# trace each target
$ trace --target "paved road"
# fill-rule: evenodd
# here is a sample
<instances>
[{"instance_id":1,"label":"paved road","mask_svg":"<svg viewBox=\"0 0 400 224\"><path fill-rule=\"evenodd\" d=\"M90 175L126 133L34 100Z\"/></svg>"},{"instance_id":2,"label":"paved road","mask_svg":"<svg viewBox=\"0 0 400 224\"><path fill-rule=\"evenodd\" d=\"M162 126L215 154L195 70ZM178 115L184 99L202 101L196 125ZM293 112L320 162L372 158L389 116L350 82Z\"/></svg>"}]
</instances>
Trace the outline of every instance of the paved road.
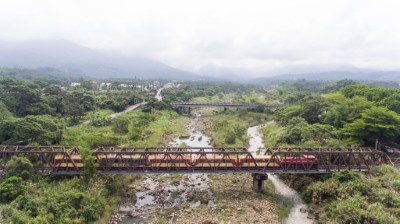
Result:
<instances>
[{"instance_id":1,"label":"paved road","mask_svg":"<svg viewBox=\"0 0 400 224\"><path fill-rule=\"evenodd\" d=\"M114 118L120 116L121 114L129 112L138 108L141 106L146 104L146 102L143 102L133 105L127 107L124 111L110 114L109 116L110 118Z\"/></svg>"},{"instance_id":2,"label":"paved road","mask_svg":"<svg viewBox=\"0 0 400 224\"><path fill-rule=\"evenodd\" d=\"M146 102L142 102L140 103L128 106L124 111L113 113L109 115L108 116L108 117L113 118L117 117L125 113L129 112L138 108L141 106L146 104ZM90 123L91 121L92 120L88 120L84 121L77 125L86 125ZM72 125L71 127L73 127Z\"/></svg>"}]
</instances>

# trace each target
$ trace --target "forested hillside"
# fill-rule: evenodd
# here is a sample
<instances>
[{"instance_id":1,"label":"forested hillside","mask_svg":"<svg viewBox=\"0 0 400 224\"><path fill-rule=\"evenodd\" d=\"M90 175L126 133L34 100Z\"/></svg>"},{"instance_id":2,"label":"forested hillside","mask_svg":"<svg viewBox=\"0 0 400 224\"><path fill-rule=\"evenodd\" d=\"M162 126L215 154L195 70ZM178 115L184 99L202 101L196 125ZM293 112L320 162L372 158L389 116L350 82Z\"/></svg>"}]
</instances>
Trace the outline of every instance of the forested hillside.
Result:
<instances>
[{"instance_id":1,"label":"forested hillside","mask_svg":"<svg viewBox=\"0 0 400 224\"><path fill-rule=\"evenodd\" d=\"M85 156L92 151L91 147L98 145L105 144L107 138L103 136L102 131L95 131L104 125L108 125L111 132L111 123L115 126L119 121L112 122L105 116L111 113L124 110L127 106L142 101L149 94L140 89L134 90L105 90L93 89L90 85L62 88L52 82L40 81L27 81L6 78L8 79L0 79L0 145L48 145L73 144L80 147L81 153ZM0 177L0 223L84 223L105 222L118 202L120 195L129 194L124 186L136 177L129 178L120 176L96 177L89 173L82 178L66 177L57 177L39 174L37 170L38 163L33 163L25 157L13 157L3 168L5 172ZM69 127L84 120L90 120L89 131L79 126ZM140 125L151 125L160 115ZM78 138L71 139L75 134L84 138L84 142ZM90 156L87 157L88 164L92 161ZM127 128L131 126L128 122L124 124ZM65 80L59 80L55 83L65 82ZM119 135L119 128L115 135ZM87 79L86 83L91 83Z\"/></svg>"},{"instance_id":2,"label":"forested hillside","mask_svg":"<svg viewBox=\"0 0 400 224\"><path fill-rule=\"evenodd\" d=\"M285 102L291 104L275 112L275 122L261 129L263 133L266 146L319 147L365 146L382 150L390 154L397 153L387 149L398 148L400 141L400 117L399 113L400 97L400 90L362 85L355 85L351 82L345 81L330 86L331 92L326 92L326 86L322 88L316 88L313 92L305 91L298 91L291 88L285 88L280 91L285 96ZM339 173L326 175L281 175L286 183L303 193L304 198L309 204L321 223L398 223L400 219L399 205L400 201L398 184L400 180L399 171L394 167L389 165L375 168L369 174L361 174L345 171ZM336 85L340 88L331 88Z\"/></svg>"},{"instance_id":3,"label":"forested hillside","mask_svg":"<svg viewBox=\"0 0 400 224\"><path fill-rule=\"evenodd\" d=\"M264 132L266 137L274 140L274 142L266 141L274 145L285 144L289 144L305 146L342 146L349 145L358 146L375 146L376 139L382 143L399 143L400 125L399 105L400 101L400 90L380 87L375 87L364 85L348 85L335 91L328 93L312 93L304 91L300 91L286 90L288 95L286 97L285 102L291 105L276 111L276 122L275 127L267 127Z\"/></svg>"}]
</instances>

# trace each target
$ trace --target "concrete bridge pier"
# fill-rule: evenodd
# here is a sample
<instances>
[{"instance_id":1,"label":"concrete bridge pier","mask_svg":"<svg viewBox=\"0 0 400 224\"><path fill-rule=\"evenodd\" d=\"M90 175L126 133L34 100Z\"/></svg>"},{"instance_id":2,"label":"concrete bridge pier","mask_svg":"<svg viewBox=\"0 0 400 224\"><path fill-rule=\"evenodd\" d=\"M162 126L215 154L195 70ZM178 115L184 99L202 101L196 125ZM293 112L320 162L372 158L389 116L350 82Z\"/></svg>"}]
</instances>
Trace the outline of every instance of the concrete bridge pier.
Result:
<instances>
[{"instance_id":1,"label":"concrete bridge pier","mask_svg":"<svg viewBox=\"0 0 400 224\"><path fill-rule=\"evenodd\" d=\"M188 107L188 115L190 118L191 114L191 107Z\"/></svg>"},{"instance_id":2,"label":"concrete bridge pier","mask_svg":"<svg viewBox=\"0 0 400 224\"><path fill-rule=\"evenodd\" d=\"M265 184L265 180L269 179L267 174L262 174L254 173L253 175L252 173L253 179L253 191L256 192L260 192L263 188L264 190Z\"/></svg>"}]
</instances>

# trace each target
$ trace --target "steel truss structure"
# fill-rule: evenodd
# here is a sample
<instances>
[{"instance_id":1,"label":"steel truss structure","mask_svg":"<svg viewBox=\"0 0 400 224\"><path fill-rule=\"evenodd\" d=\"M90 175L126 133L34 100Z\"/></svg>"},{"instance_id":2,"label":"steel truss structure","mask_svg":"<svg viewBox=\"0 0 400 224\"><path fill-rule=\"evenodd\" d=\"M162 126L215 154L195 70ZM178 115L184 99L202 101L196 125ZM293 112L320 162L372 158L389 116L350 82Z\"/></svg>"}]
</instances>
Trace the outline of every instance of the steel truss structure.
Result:
<instances>
[{"instance_id":1,"label":"steel truss structure","mask_svg":"<svg viewBox=\"0 0 400 224\"><path fill-rule=\"evenodd\" d=\"M286 105L282 104L273 104L259 105L253 104L225 103L205 103L185 102L174 102L176 103L171 103L172 106L177 107L214 107L233 108L245 108L254 109L259 107L268 108L280 108Z\"/></svg>"},{"instance_id":2,"label":"steel truss structure","mask_svg":"<svg viewBox=\"0 0 400 224\"><path fill-rule=\"evenodd\" d=\"M381 151L370 148L358 147L343 148L335 147L285 148L267 148L263 150L265 155L271 155L271 159L275 161L279 159L283 160L286 158L293 158L293 160L298 161L302 158L313 157L319 162L316 164L300 164L286 163L281 165L281 169L275 173L328 173L341 171L346 169L359 172L364 171L369 171L371 167L386 164L390 164L391 162L387 155ZM263 171L267 171L265 168Z\"/></svg>"},{"instance_id":3,"label":"steel truss structure","mask_svg":"<svg viewBox=\"0 0 400 224\"><path fill-rule=\"evenodd\" d=\"M359 172L370 170L374 166L390 163L390 159L381 151L368 148L267 148L259 150L258 155L254 155L245 148L221 148L160 147L155 148L147 147L99 147L92 154L95 160L95 165L98 173L107 174L150 173L251 173L255 174L280 173L328 173L340 171L346 169ZM82 174L84 169L84 163L77 147L69 146L0 146L0 173L4 170L5 164L14 156L22 155L31 160L40 172L46 172L56 174Z\"/></svg>"},{"instance_id":4,"label":"steel truss structure","mask_svg":"<svg viewBox=\"0 0 400 224\"><path fill-rule=\"evenodd\" d=\"M79 169L75 162L74 158L73 160L74 155L79 155L79 151L77 147L73 146L12 146L0 145L0 173L4 170L6 163L14 156L23 156L29 159L34 165L36 169L40 172L47 172L56 173L58 170L58 168L54 161L57 156L60 160L71 163L72 168L79 172Z\"/></svg>"}]
</instances>

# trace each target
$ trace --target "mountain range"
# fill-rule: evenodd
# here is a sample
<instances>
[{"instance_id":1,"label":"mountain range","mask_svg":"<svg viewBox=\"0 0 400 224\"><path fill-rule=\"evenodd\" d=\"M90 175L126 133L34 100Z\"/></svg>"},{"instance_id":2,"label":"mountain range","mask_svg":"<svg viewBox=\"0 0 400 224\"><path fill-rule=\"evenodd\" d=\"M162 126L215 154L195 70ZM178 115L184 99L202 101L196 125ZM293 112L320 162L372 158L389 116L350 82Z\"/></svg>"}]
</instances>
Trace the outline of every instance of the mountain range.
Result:
<instances>
[{"instance_id":1,"label":"mountain range","mask_svg":"<svg viewBox=\"0 0 400 224\"><path fill-rule=\"evenodd\" d=\"M151 78L180 79L200 79L201 77L195 74L177 69L157 61L145 58L124 56L104 51L95 50L78 45L71 42L60 40L55 41L29 41L20 43L8 42L0 42L0 67L36 69L47 68L54 68L64 73L68 73L74 75L80 75L99 78L132 78L136 77L141 78Z\"/></svg>"},{"instance_id":2,"label":"mountain range","mask_svg":"<svg viewBox=\"0 0 400 224\"><path fill-rule=\"evenodd\" d=\"M261 78L251 78L255 76L245 69L238 69L210 66L199 69L194 72L186 71L174 68L156 60L140 57L125 56L110 52L92 49L64 40L47 40L45 41L7 42L0 42L0 67L26 69L32 69L36 72L77 76L83 76L97 78L139 78L156 79L197 80L205 79L210 80L244 82L258 83L259 81L266 82L273 80L290 80L305 79L310 80L333 81L345 79L376 81L396 81L400 82L400 71L377 71L365 69L360 69L349 66L335 65L330 67L324 66L318 66L291 68L286 68L287 73L283 73L285 69L279 71L275 71L275 77L272 73L261 75ZM299 74L290 73L290 71L294 71ZM335 70L335 68L340 69L345 70Z\"/></svg>"},{"instance_id":3,"label":"mountain range","mask_svg":"<svg viewBox=\"0 0 400 224\"><path fill-rule=\"evenodd\" d=\"M293 80L302 79L311 80L330 81L334 81L346 79L360 80L371 81L396 81L400 82L400 71L369 71L363 70L365 71L335 71L315 73L290 74L285 74L274 76L267 79L272 80Z\"/></svg>"}]
</instances>

